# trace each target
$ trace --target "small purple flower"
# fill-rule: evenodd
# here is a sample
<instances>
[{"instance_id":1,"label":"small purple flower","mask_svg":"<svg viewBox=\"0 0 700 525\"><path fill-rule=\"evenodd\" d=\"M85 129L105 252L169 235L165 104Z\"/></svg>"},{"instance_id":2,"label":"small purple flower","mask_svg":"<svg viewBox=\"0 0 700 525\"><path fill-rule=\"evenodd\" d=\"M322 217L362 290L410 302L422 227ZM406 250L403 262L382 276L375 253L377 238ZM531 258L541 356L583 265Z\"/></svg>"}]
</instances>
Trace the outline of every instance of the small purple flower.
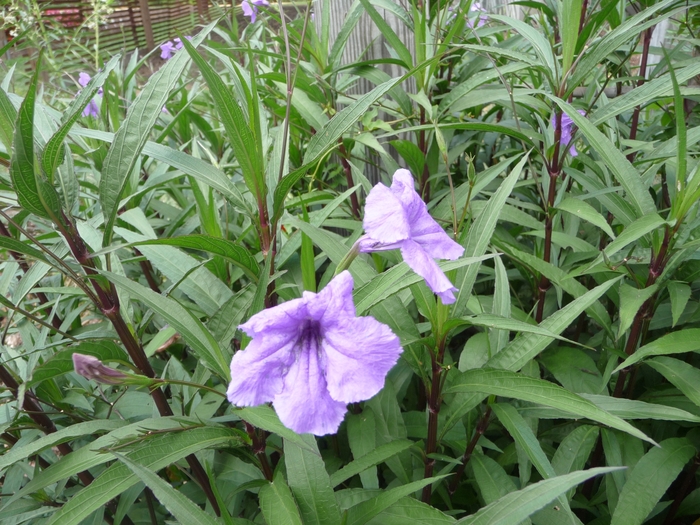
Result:
<instances>
[{"instance_id":1,"label":"small purple flower","mask_svg":"<svg viewBox=\"0 0 700 525\"><path fill-rule=\"evenodd\" d=\"M572 141L572 136L574 125L573 121L566 113L562 113L561 124L561 144L562 148L566 148ZM578 154L574 144L572 143L569 150L571 156L575 158ZM551 118L552 125L556 130L556 114L553 114ZM586 112L582 110L577 110L580 115L585 116Z\"/></svg>"},{"instance_id":2,"label":"small purple flower","mask_svg":"<svg viewBox=\"0 0 700 525\"><path fill-rule=\"evenodd\" d=\"M84 72L80 72L79 74L78 83L79 83L81 87L85 88L90 81L92 77L88 74Z\"/></svg>"},{"instance_id":3,"label":"small purple flower","mask_svg":"<svg viewBox=\"0 0 700 525\"><path fill-rule=\"evenodd\" d=\"M255 23L258 11L258 7L269 6L268 0L242 0L241 6L244 16L250 17L250 23Z\"/></svg>"},{"instance_id":4,"label":"small purple flower","mask_svg":"<svg viewBox=\"0 0 700 525\"><path fill-rule=\"evenodd\" d=\"M383 388L386 375L397 361L402 349L398 337L385 325L370 317L357 317L352 297L353 279L347 270L335 277L319 294L304 292L303 297L260 312L239 327L253 339L246 349L235 354L231 363L232 380L227 391L227 397L232 404L240 406L254 406L271 401L282 423L296 432L323 435L337 432L346 412L346 404L370 399Z\"/></svg>"},{"instance_id":5,"label":"small purple flower","mask_svg":"<svg viewBox=\"0 0 700 525\"><path fill-rule=\"evenodd\" d=\"M400 169L394 174L391 189L380 183L373 187L366 199L365 214L363 223L366 234L359 241L360 252L367 252L400 249L404 260L414 272L424 278L431 290L439 296L444 304L452 304L455 300L453 293L456 289L435 262L434 258L454 260L462 256L464 248L449 237L442 228L429 214L426 205L415 190L413 178L408 170Z\"/></svg>"},{"instance_id":6,"label":"small purple flower","mask_svg":"<svg viewBox=\"0 0 700 525\"><path fill-rule=\"evenodd\" d=\"M470 12L474 12L485 13L487 12L478 1L476 2L472 2L469 9ZM478 21L475 27L481 27L487 23L488 17L484 15L478 15ZM467 24L468 28L474 29L474 22L468 19Z\"/></svg>"},{"instance_id":7,"label":"small purple flower","mask_svg":"<svg viewBox=\"0 0 700 525\"><path fill-rule=\"evenodd\" d=\"M114 385L121 384L130 377L128 375L115 369L108 367L95 357L78 353L73 353L72 358L75 372L87 379L92 380L106 384Z\"/></svg>"},{"instance_id":8,"label":"small purple flower","mask_svg":"<svg viewBox=\"0 0 700 525\"><path fill-rule=\"evenodd\" d=\"M182 49L184 46L180 38L175 38L174 41L175 45L174 48L176 51ZM191 36L185 36L185 38L189 41L191 41L193 37Z\"/></svg>"},{"instance_id":9,"label":"small purple flower","mask_svg":"<svg viewBox=\"0 0 700 525\"><path fill-rule=\"evenodd\" d=\"M163 44L159 46L161 50L161 59L167 60L171 58L174 54L175 46L172 41L168 41Z\"/></svg>"},{"instance_id":10,"label":"small purple flower","mask_svg":"<svg viewBox=\"0 0 700 525\"><path fill-rule=\"evenodd\" d=\"M91 116L97 118L99 117L99 108L95 99L93 98L84 109L81 116Z\"/></svg>"}]
</instances>

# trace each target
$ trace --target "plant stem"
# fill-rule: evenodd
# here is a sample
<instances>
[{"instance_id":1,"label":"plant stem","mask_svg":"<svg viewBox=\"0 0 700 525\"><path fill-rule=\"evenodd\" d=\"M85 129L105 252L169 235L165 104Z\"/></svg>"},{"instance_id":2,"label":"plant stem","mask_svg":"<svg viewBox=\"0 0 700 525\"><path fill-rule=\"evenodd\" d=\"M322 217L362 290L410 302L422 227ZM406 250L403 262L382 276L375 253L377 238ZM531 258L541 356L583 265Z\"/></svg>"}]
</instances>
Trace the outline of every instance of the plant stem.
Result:
<instances>
[{"instance_id":1,"label":"plant stem","mask_svg":"<svg viewBox=\"0 0 700 525\"><path fill-rule=\"evenodd\" d=\"M643 32L643 46L640 66L639 70L640 78L637 83L637 87L641 86L645 83L649 51L651 39L653 33L654 27L650 27ZM629 139L631 141L635 140L637 135L641 106L637 105L634 110L631 125ZM637 152L632 152L626 157L630 162L634 161Z\"/></svg>"},{"instance_id":2,"label":"plant stem","mask_svg":"<svg viewBox=\"0 0 700 525\"><path fill-rule=\"evenodd\" d=\"M634 317L629 336L625 346L625 351L626 355L631 356L636 350L643 330L643 326L646 320L650 319L653 314L653 306L656 300L657 294L654 294L648 299L643 304ZM646 288L652 286L663 272L668 259L668 254L672 233L670 227L666 226L662 243L657 254L652 253L646 284ZM620 371L613 396L618 398L623 396L625 381L631 370L627 368Z\"/></svg>"},{"instance_id":3,"label":"plant stem","mask_svg":"<svg viewBox=\"0 0 700 525\"><path fill-rule=\"evenodd\" d=\"M90 255L86 245L70 218L64 217L66 225L59 227L75 258L84 270L92 284L97 297L96 305L110 321L135 365L143 374L150 378L157 378L143 349L121 315L118 296L113 284L109 283L105 289L95 277L98 275L94 260ZM208 476L197 458L193 453L185 457L194 475L216 513L220 517L220 508L211 487ZM163 391L159 389L153 389L150 393L160 414L165 417L174 415Z\"/></svg>"},{"instance_id":4,"label":"plant stem","mask_svg":"<svg viewBox=\"0 0 700 525\"><path fill-rule=\"evenodd\" d=\"M696 455L692 465L684 478L680 489L676 492L676 496L662 525L672 525L675 516L681 504L689 492L691 482L693 481L700 465L700 455Z\"/></svg>"},{"instance_id":5,"label":"plant stem","mask_svg":"<svg viewBox=\"0 0 700 525\"><path fill-rule=\"evenodd\" d=\"M446 340L445 336L438 336L438 341L437 355L430 351L432 366L432 376L428 401L428 432L425 451L425 458L424 479L431 477L433 473L435 464L435 459L430 458L429 455L435 453L437 449L438 419L441 403L441 379L443 371L441 364L443 360L444 356ZM422 502L429 503L431 498L432 488L430 484L423 488L422 495Z\"/></svg>"},{"instance_id":6,"label":"plant stem","mask_svg":"<svg viewBox=\"0 0 700 525\"><path fill-rule=\"evenodd\" d=\"M555 115L554 146L554 150L551 162L547 164L547 168L549 175L549 187L547 200L544 204L546 217L545 220L545 234L543 260L548 264L551 260L551 254L554 207L556 195L556 184L560 174L559 155L561 140L562 112L558 110ZM541 275L538 285L538 300L535 319L538 324L542 321L546 294L550 286L550 281L545 275Z\"/></svg>"},{"instance_id":7,"label":"plant stem","mask_svg":"<svg viewBox=\"0 0 700 525\"><path fill-rule=\"evenodd\" d=\"M348 188L352 188L354 185L352 174L351 167L348 161L349 155L342 141L342 136L339 140L339 149L341 161L345 175ZM353 192L350 196L352 213L355 218L360 219L360 208L358 198L356 192Z\"/></svg>"},{"instance_id":8,"label":"plant stem","mask_svg":"<svg viewBox=\"0 0 700 525\"><path fill-rule=\"evenodd\" d=\"M468 444L462 457L462 462L458 468L449 486L448 490L450 494L454 494L458 487L461 478L471 457L480 437L484 434L489 424L492 411L491 407L489 406L486 411L478 422L473 436Z\"/></svg>"}]
</instances>

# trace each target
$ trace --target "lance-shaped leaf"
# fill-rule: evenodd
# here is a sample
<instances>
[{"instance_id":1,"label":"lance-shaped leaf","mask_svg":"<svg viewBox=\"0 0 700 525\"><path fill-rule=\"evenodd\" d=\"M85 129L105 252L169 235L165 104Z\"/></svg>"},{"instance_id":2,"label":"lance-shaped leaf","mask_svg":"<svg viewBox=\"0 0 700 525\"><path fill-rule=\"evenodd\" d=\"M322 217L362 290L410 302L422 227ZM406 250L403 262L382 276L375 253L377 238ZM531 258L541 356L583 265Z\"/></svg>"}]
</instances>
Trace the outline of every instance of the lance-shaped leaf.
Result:
<instances>
[{"instance_id":1,"label":"lance-shaped leaf","mask_svg":"<svg viewBox=\"0 0 700 525\"><path fill-rule=\"evenodd\" d=\"M176 53L174 57L167 61L150 79L138 96L130 106L125 119L116 134L104 162L99 190L102 209L105 220L103 243L105 247L111 244L119 203L129 177L149 137L150 132L159 117L172 89L181 78L191 59L184 53ZM218 22L217 20L205 27L191 42L195 47L201 43Z\"/></svg>"},{"instance_id":2,"label":"lance-shaped leaf","mask_svg":"<svg viewBox=\"0 0 700 525\"><path fill-rule=\"evenodd\" d=\"M657 443L633 426L623 420L604 411L590 401L559 386L547 381L533 378L517 373L505 370L483 369L473 369L460 374L456 378L447 392L463 392L467 393L476 392L523 400L559 409L577 416L587 418L608 426L622 431L653 444Z\"/></svg>"},{"instance_id":3,"label":"lance-shaped leaf","mask_svg":"<svg viewBox=\"0 0 700 525\"><path fill-rule=\"evenodd\" d=\"M63 162L65 155L65 145L63 141L73 125L80 117L85 108L95 95L109 75L119 62L121 55L117 54L108 62L102 70L94 76L66 110L61 126L53 135L46 144L41 159L41 166L46 176L51 181L56 170Z\"/></svg>"}]
</instances>

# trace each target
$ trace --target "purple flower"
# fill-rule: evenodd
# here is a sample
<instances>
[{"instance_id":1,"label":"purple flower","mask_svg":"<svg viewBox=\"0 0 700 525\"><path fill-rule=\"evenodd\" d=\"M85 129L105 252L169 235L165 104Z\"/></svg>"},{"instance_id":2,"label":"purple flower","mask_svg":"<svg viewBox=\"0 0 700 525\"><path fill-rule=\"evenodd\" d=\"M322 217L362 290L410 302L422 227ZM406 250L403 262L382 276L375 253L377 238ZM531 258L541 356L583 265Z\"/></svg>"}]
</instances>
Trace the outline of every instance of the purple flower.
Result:
<instances>
[{"instance_id":1,"label":"purple flower","mask_svg":"<svg viewBox=\"0 0 700 525\"><path fill-rule=\"evenodd\" d=\"M566 148L572 141L572 134L574 126L574 122L566 113L562 113L561 124L561 144L562 148ZM576 157L578 154L574 144L571 144L569 150L571 157ZM552 126L556 129L556 114L553 114L551 118ZM580 115L585 116L586 112L582 110L577 110Z\"/></svg>"},{"instance_id":2,"label":"purple flower","mask_svg":"<svg viewBox=\"0 0 700 525\"><path fill-rule=\"evenodd\" d=\"M92 77L88 74L84 72L80 72L79 74L78 83L79 83L81 87L85 88L90 81Z\"/></svg>"},{"instance_id":3,"label":"purple flower","mask_svg":"<svg viewBox=\"0 0 700 525\"><path fill-rule=\"evenodd\" d=\"M174 41L175 45L174 48L175 50L179 50L183 48L184 46L180 38L175 38ZM189 41L191 41L193 37L189 36L185 36L185 38Z\"/></svg>"},{"instance_id":4,"label":"purple flower","mask_svg":"<svg viewBox=\"0 0 700 525\"><path fill-rule=\"evenodd\" d=\"M269 6L268 0L242 0L241 6L244 16L250 17L250 23L255 23L258 11L258 7L265 6Z\"/></svg>"},{"instance_id":5,"label":"purple flower","mask_svg":"<svg viewBox=\"0 0 700 525\"><path fill-rule=\"evenodd\" d=\"M366 199L365 215L363 223L366 234L359 241L360 252L367 252L400 249L404 260L414 272L424 278L431 290L439 296L444 304L452 304L455 300L453 293L456 289L435 262L434 258L454 260L463 255L464 248L450 238L429 214L426 205L415 190L413 178L408 170L400 169L394 175L390 189L380 183L373 187Z\"/></svg>"},{"instance_id":6,"label":"purple flower","mask_svg":"<svg viewBox=\"0 0 700 525\"><path fill-rule=\"evenodd\" d=\"M478 1L474 2L470 5L469 11L472 12L486 13L487 12ZM478 21L476 25L478 27L482 27L488 21L488 17L483 15L478 15ZM474 22L468 19L467 24L468 28L474 29Z\"/></svg>"},{"instance_id":7,"label":"purple flower","mask_svg":"<svg viewBox=\"0 0 700 525\"><path fill-rule=\"evenodd\" d=\"M239 327L253 339L246 349L235 354L231 363L232 380L227 391L228 401L239 406L251 406L272 402L282 423L296 432L323 435L337 432L346 412L346 404L371 398L383 388L386 375L396 362L402 350L398 337L385 325L370 317L357 317L352 296L353 280L349 272L345 271L336 276L319 294L304 292L303 297L260 312Z\"/></svg>"},{"instance_id":8,"label":"purple flower","mask_svg":"<svg viewBox=\"0 0 700 525\"><path fill-rule=\"evenodd\" d=\"M78 353L73 353L72 358L75 372L88 379L103 383L112 385L121 384L130 377L128 375L115 369L108 367L95 357Z\"/></svg>"},{"instance_id":9,"label":"purple flower","mask_svg":"<svg viewBox=\"0 0 700 525\"><path fill-rule=\"evenodd\" d=\"M81 116L91 116L97 118L99 117L99 108L95 99L93 98L84 109Z\"/></svg>"},{"instance_id":10,"label":"purple flower","mask_svg":"<svg viewBox=\"0 0 700 525\"><path fill-rule=\"evenodd\" d=\"M167 60L171 58L174 54L175 46L172 41L168 41L163 44L159 46L161 50L161 59Z\"/></svg>"}]
</instances>

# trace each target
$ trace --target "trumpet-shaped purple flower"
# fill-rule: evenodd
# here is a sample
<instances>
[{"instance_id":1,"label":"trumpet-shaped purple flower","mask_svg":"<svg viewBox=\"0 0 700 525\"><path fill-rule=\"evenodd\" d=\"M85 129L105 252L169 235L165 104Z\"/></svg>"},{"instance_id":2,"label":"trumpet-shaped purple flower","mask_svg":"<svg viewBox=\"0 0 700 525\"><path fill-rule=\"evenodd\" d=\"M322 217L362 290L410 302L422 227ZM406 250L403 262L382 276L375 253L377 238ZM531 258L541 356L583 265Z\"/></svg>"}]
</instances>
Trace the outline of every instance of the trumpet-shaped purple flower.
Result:
<instances>
[{"instance_id":1,"label":"trumpet-shaped purple flower","mask_svg":"<svg viewBox=\"0 0 700 525\"><path fill-rule=\"evenodd\" d=\"M572 141L572 137L574 125L573 121L566 113L562 113L561 124L561 144L562 148L566 148L571 142L569 152L572 157L576 157L578 153ZM552 125L556 130L556 114L553 114L551 118ZM580 115L585 116L586 112L582 110L577 110Z\"/></svg>"},{"instance_id":2,"label":"trumpet-shaped purple flower","mask_svg":"<svg viewBox=\"0 0 700 525\"><path fill-rule=\"evenodd\" d=\"M172 41L168 41L159 46L161 50L161 55L160 55L162 59L166 60L170 59L173 55L175 51L175 45Z\"/></svg>"},{"instance_id":3,"label":"trumpet-shaped purple flower","mask_svg":"<svg viewBox=\"0 0 700 525\"><path fill-rule=\"evenodd\" d=\"M360 252L367 252L400 249L404 260L414 272L424 278L431 290L439 296L445 305L456 301L453 292L457 290L434 261L435 258L454 260L463 255L465 249L449 237L442 228L429 214L426 205L415 190L413 178L408 170L400 169L394 175L390 189L380 183L373 187L366 199L365 215L363 223L366 234L359 242Z\"/></svg>"},{"instance_id":4,"label":"trumpet-shaped purple flower","mask_svg":"<svg viewBox=\"0 0 700 525\"><path fill-rule=\"evenodd\" d=\"M241 6L244 16L250 17L250 23L255 23L258 11L258 7L265 6L269 6L268 0L242 0Z\"/></svg>"},{"instance_id":5,"label":"trumpet-shaped purple flower","mask_svg":"<svg viewBox=\"0 0 700 525\"><path fill-rule=\"evenodd\" d=\"M346 413L346 404L371 398L383 388L386 375L396 362L402 350L398 337L385 325L370 317L356 317L352 296L353 280L349 272L345 271L336 276L319 294L304 292L303 297L260 312L240 327L252 340L246 349L235 354L231 363L232 380L227 391L229 402L241 406L252 406L272 402L282 423L296 432L323 435L336 432Z\"/></svg>"},{"instance_id":6,"label":"trumpet-shaped purple flower","mask_svg":"<svg viewBox=\"0 0 700 525\"><path fill-rule=\"evenodd\" d=\"M114 385L121 384L130 376L115 369L108 367L95 357L78 353L73 353L72 358L75 372L88 379L107 384Z\"/></svg>"}]
</instances>

